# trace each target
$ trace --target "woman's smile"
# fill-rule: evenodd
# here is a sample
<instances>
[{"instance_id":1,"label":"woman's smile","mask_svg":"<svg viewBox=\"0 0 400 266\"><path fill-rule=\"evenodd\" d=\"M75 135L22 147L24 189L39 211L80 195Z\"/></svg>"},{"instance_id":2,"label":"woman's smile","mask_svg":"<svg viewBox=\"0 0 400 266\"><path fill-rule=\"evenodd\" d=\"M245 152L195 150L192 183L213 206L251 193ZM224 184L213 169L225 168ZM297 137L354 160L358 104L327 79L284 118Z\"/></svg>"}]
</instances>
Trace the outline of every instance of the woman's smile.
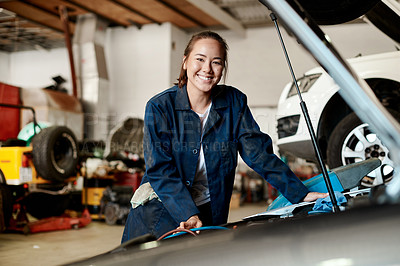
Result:
<instances>
[{"instance_id":1,"label":"woman's smile","mask_svg":"<svg viewBox=\"0 0 400 266\"><path fill-rule=\"evenodd\" d=\"M198 74L197 76L201 79L205 81L213 80L211 79L214 77L201 76L203 75Z\"/></svg>"}]
</instances>

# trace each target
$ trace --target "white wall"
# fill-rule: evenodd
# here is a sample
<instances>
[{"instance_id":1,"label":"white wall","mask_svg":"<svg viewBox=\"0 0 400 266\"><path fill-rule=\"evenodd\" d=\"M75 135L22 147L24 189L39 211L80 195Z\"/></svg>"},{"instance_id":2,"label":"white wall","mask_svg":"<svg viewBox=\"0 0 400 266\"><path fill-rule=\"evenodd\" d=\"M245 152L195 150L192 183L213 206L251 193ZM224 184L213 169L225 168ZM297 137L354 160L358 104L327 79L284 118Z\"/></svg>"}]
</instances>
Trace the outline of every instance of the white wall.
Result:
<instances>
[{"instance_id":1,"label":"white wall","mask_svg":"<svg viewBox=\"0 0 400 266\"><path fill-rule=\"evenodd\" d=\"M59 48L59 49L32 51L15 52L10 54L9 75L9 82L11 85L29 88L36 88L40 89L54 84L52 77L60 75L68 81L62 85L71 92L72 91L72 87L70 75L70 68L67 49Z\"/></svg>"},{"instance_id":2,"label":"white wall","mask_svg":"<svg viewBox=\"0 0 400 266\"><path fill-rule=\"evenodd\" d=\"M162 25L147 25L140 29L134 27L109 29L107 37L106 54L110 78L110 104L109 108L115 120L120 120L127 116L138 117L142 118L144 114L145 103L155 94L171 86L171 24L167 23Z\"/></svg>"},{"instance_id":3,"label":"white wall","mask_svg":"<svg viewBox=\"0 0 400 266\"><path fill-rule=\"evenodd\" d=\"M172 33L171 43L171 64L170 68L171 72L170 77L170 84L176 83L179 76L183 58L184 49L185 49L190 37L187 33L175 27L171 27L172 30L171 35Z\"/></svg>"},{"instance_id":4,"label":"white wall","mask_svg":"<svg viewBox=\"0 0 400 266\"><path fill-rule=\"evenodd\" d=\"M323 27L323 31L328 35L337 49L343 57L348 58L354 57L360 54L367 55L384 52L395 51L396 49L394 42L376 28L368 24L350 24L343 26L336 25Z\"/></svg>"},{"instance_id":5,"label":"white wall","mask_svg":"<svg viewBox=\"0 0 400 266\"><path fill-rule=\"evenodd\" d=\"M9 69L9 63L10 57L9 53L1 52L0 53L0 81L4 82L5 83L9 83L9 76L10 78Z\"/></svg>"}]
</instances>

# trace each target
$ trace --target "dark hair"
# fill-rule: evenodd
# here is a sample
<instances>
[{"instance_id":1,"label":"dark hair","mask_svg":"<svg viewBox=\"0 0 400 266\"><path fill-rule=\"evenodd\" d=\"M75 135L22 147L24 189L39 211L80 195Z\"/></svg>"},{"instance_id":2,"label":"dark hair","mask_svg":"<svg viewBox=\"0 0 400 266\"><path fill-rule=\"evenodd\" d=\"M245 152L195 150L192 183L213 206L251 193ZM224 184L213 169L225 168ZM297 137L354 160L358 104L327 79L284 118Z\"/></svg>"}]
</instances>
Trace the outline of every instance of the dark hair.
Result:
<instances>
[{"instance_id":1,"label":"dark hair","mask_svg":"<svg viewBox=\"0 0 400 266\"><path fill-rule=\"evenodd\" d=\"M224 82L225 82L228 65L227 54L229 48L225 40L218 34L214 32L210 31L203 31L192 36L192 37L188 43L186 48L184 52L185 59L186 61L189 55L192 51L195 43L199 40L204 39L213 39L217 41L221 45L223 49L224 65L224 72L223 76ZM181 88L186 84L188 79L187 75L187 71L183 68L184 62L182 62L180 73L177 84L179 88Z\"/></svg>"}]
</instances>

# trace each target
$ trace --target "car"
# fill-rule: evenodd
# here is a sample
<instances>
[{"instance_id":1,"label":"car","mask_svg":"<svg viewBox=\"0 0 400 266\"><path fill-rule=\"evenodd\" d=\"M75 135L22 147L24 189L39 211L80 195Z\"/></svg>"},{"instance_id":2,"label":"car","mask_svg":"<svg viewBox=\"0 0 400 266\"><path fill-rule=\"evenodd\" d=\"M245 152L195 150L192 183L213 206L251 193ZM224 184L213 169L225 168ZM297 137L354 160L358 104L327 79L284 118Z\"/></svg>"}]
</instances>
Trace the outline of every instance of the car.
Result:
<instances>
[{"instance_id":1,"label":"car","mask_svg":"<svg viewBox=\"0 0 400 266\"><path fill-rule=\"evenodd\" d=\"M371 158L379 158L382 162L382 166L369 174L364 178L362 184L367 187L389 182L393 175L393 162L390 157L390 151L370 128L368 124L361 121L357 115L339 94L340 88L323 68L317 67L308 71L301 77L297 79L297 84L307 105L313 126L323 157L329 168L333 168ZM391 52L353 58L347 60L350 65L361 78L365 80L381 103L396 119L400 121L400 106L398 102L400 98L400 56L400 51ZM279 99L277 111L277 126L278 138L277 145L281 155L290 154L296 157L316 162L315 154L307 128L304 116L301 111L295 85L292 81L286 85Z\"/></svg>"}]
</instances>

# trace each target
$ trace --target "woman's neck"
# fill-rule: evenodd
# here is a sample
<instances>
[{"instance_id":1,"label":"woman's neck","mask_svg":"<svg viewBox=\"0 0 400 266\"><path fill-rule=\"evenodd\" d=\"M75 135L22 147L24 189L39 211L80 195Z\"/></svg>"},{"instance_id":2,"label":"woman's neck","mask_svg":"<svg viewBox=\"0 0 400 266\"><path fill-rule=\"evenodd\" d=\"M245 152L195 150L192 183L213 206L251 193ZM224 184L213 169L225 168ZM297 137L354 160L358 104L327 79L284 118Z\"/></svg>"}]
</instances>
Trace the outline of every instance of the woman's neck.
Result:
<instances>
[{"instance_id":1,"label":"woman's neck","mask_svg":"<svg viewBox=\"0 0 400 266\"><path fill-rule=\"evenodd\" d=\"M207 109L209 106L211 102L211 92L207 93L205 93L197 91L194 92L194 91L188 89L188 96L191 109L197 113L203 114Z\"/></svg>"}]
</instances>

